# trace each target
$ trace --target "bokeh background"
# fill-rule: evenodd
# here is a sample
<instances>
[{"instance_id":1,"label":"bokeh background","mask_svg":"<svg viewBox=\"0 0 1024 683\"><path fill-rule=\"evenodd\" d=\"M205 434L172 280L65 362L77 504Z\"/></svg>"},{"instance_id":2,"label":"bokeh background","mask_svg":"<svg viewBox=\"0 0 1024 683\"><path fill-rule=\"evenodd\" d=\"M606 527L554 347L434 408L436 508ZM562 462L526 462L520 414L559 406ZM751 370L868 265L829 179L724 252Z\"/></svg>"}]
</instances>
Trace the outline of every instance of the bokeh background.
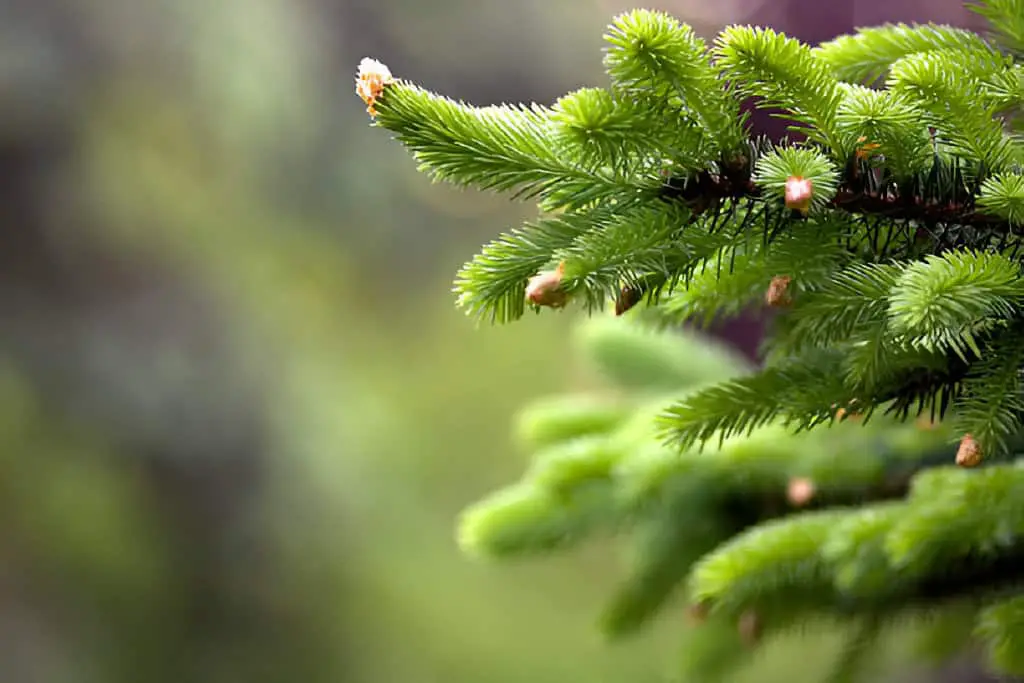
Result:
<instances>
[{"instance_id":1,"label":"bokeh background","mask_svg":"<svg viewBox=\"0 0 1024 683\"><path fill-rule=\"evenodd\" d=\"M537 316L506 328L479 328L454 307L451 278L482 243L534 213L503 198L433 185L384 131L371 128L352 84L360 57L378 57L402 77L475 104L552 100L576 87L601 84L601 35L612 15L636 5L626 0L484 2L463 0L6 0L0 4L0 679L5 683L524 683L635 683L666 680L686 619L672 612L641 638L614 647L602 642L592 622L617 573L613 555L601 547L541 562L485 567L459 555L453 529L460 508L518 475L524 462L509 440L510 417L521 404L541 394L595 386L598 380L572 357L573 314ZM957 2L823 2L662 0L645 6L669 10L708 36L730 22L767 23L811 41L884 20L969 21ZM831 644L826 638L773 649L747 681L810 675ZM751 346L750 328L740 327L733 340Z\"/></svg>"}]
</instances>

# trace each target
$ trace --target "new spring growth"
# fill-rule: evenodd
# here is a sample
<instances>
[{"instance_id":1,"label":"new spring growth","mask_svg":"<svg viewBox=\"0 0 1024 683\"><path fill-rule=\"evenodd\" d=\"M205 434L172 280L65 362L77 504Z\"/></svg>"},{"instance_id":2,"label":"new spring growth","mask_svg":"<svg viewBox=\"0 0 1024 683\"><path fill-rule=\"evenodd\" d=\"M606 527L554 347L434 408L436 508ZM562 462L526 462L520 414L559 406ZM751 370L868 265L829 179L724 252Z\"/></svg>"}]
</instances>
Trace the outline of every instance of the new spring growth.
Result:
<instances>
[{"instance_id":1,"label":"new spring growth","mask_svg":"<svg viewBox=\"0 0 1024 683\"><path fill-rule=\"evenodd\" d=\"M810 180L797 176L790 176L785 183L784 197L786 207L800 212L802 215L806 216L809 210L813 188Z\"/></svg>"},{"instance_id":2,"label":"new spring growth","mask_svg":"<svg viewBox=\"0 0 1024 683\"><path fill-rule=\"evenodd\" d=\"M375 117L377 113L375 105L387 85L393 83L394 79L388 67L379 61L369 58L363 58L360 63L356 78L356 92L367 106L367 112L371 117Z\"/></svg>"}]
</instances>

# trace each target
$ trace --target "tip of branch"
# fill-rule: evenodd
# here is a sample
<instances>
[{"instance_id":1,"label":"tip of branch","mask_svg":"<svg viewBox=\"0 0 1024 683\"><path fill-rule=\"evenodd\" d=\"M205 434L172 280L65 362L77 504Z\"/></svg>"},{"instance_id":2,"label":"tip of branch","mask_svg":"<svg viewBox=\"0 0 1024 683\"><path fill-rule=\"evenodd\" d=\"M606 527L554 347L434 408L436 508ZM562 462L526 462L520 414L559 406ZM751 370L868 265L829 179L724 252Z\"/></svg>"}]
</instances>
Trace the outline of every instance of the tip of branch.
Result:
<instances>
[{"instance_id":1,"label":"tip of branch","mask_svg":"<svg viewBox=\"0 0 1024 683\"><path fill-rule=\"evenodd\" d=\"M365 56L360 62L356 78L356 92L367 106L367 112L371 117L375 117L377 113L375 105L386 85L395 81L390 70L386 65L379 61Z\"/></svg>"}]
</instances>

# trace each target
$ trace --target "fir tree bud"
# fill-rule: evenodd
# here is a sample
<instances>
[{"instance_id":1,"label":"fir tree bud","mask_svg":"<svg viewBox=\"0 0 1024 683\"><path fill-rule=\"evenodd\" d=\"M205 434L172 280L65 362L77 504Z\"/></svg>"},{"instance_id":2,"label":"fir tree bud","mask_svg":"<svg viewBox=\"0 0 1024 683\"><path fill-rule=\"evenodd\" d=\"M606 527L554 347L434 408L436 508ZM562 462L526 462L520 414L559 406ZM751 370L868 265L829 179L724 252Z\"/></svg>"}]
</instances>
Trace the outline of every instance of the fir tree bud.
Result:
<instances>
[{"instance_id":1,"label":"fir tree bud","mask_svg":"<svg viewBox=\"0 0 1024 683\"><path fill-rule=\"evenodd\" d=\"M765 299L768 306L775 307L782 307L787 306L793 302L789 293L789 286L792 280L790 276L783 275L773 277L766 292Z\"/></svg>"},{"instance_id":2,"label":"fir tree bud","mask_svg":"<svg viewBox=\"0 0 1024 683\"><path fill-rule=\"evenodd\" d=\"M956 465L967 468L974 467L980 464L983 458L983 454L980 446L974 437L970 434L966 434L961 440L956 457Z\"/></svg>"},{"instance_id":3,"label":"fir tree bud","mask_svg":"<svg viewBox=\"0 0 1024 683\"><path fill-rule=\"evenodd\" d=\"M632 309L643 299L644 293L643 289L637 286L631 286L627 285L622 287L618 296L615 302L615 315L620 316Z\"/></svg>"},{"instance_id":4,"label":"fir tree bud","mask_svg":"<svg viewBox=\"0 0 1024 683\"><path fill-rule=\"evenodd\" d=\"M873 156L880 147L880 144L867 142L867 138L864 136L860 136L857 141L858 145L855 152L856 158L860 160L866 160Z\"/></svg>"},{"instance_id":5,"label":"fir tree bud","mask_svg":"<svg viewBox=\"0 0 1024 683\"><path fill-rule=\"evenodd\" d=\"M858 413L848 408L840 407L835 414L836 421L842 421L846 420L855 421L859 421L862 416Z\"/></svg>"},{"instance_id":6,"label":"fir tree bud","mask_svg":"<svg viewBox=\"0 0 1024 683\"><path fill-rule=\"evenodd\" d=\"M836 404L832 404L831 408L835 410L834 414L836 421L842 421L846 420L857 421L861 420L861 414L857 412L856 408L857 402L855 398L849 402L846 406L839 406Z\"/></svg>"},{"instance_id":7,"label":"fir tree bud","mask_svg":"<svg viewBox=\"0 0 1024 683\"><path fill-rule=\"evenodd\" d=\"M535 305L556 308L564 307L568 299L568 293L561 289L564 273L564 261L554 270L540 272L531 279L527 285L526 292L526 299Z\"/></svg>"},{"instance_id":8,"label":"fir tree bud","mask_svg":"<svg viewBox=\"0 0 1024 683\"><path fill-rule=\"evenodd\" d=\"M787 499L793 507L802 507L808 504L814 496L816 491L813 481L807 478L801 477L790 479L787 490Z\"/></svg>"},{"instance_id":9,"label":"fir tree bud","mask_svg":"<svg viewBox=\"0 0 1024 683\"><path fill-rule=\"evenodd\" d=\"M784 198L785 196L785 206L790 209L798 211L805 216L808 214L813 191L813 186L811 181L798 176L790 176L785 183Z\"/></svg>"},{"instance_id":10,"label":"fir tree bud","mask_svg":"<svg viewBox=\"0 0 1024 683\"><path fill-rule=\"evenodd\" d=\"M738 631L741 638L745 645L752 647L756 646L760 641L763 630L762 621L756 612L752 610L746 610L740 617L738 624Z\"/></svg>"},{"instance_id":11,"label":"fir tree bud","mask_svg":"<svg viewBox=\"0 0 1024 683\"><path fill-rule=\"evenodd\" d=\"M374 106L387 85L395 82L388 67L379 61L369 58L363 58L360 63L356 78L356 92L367 106L367 112L371 117L375 117L377 112Z\"/></svg>"},{"instance_id":12,"label":"fir tree bud","mask_svg":"<svg viewBox=\"0 0 1024 683\"><path fill-rule=\"evenodd\" d=\"M687 611L687 615L691 623L696 624L700 624L705 622L709 614L710 610L707 604L699 601L688 606Z\"/></svg>"}]
</instances>

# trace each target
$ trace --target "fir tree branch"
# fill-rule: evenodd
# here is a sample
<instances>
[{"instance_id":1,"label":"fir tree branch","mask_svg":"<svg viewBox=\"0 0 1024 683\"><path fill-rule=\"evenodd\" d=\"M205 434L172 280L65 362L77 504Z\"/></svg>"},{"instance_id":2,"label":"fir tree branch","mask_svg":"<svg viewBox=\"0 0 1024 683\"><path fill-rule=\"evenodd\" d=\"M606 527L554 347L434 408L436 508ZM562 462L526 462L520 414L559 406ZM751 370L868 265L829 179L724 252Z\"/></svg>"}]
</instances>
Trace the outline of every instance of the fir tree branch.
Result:
<instances>
[{"instance_id":1,"label":"fir tree branch","mask_svg":"<svg viewBox=\"0 0 1024 683\"><path fill-rule=\"evenodd\" d=\"M1018 324L1001 331L990 346L986 357L972 367L970 374L963 383L963 390L954 403L955 424L961 434L970 434L976 441L982 453L988 456L1004 454L1008 449L1008 439L1020 433L1024 416L1024 387L1021 380L1021 369L1024 365L1024 331Z\"/></svg>"},{"instance_id":2,"label":"fir tree branch","mask_svg":"<svg viewBox=\"0 0 1024 683\"><path fill-rule=\"evenodd\" d=\"M852 263L833 273L829 279L796 300L793 307L777 322L784 327L779 334L773 335L772 344L779 353L795 354L810 348L828 348L862 336L865 331L884 327L888 305L888 296L902 270L895 264Z\"/></svg>"},{"instance_id":3,"label":"fir tree branch","mask_svg":"<svg viewBox=\"0 0 1024 683\"><path fill-rule=\"evenodd\" d=\"M653 276L665 284L691 269L727 240L727 234L708 232L705 221L691 224L691 213L684 206L658 202L640 206L600 229L582 234L570 245L555 254L556 259L565 263L565 277L568 288L584 289L588 310L598 310L623 287L641 287Z\"/></svg>"},{"instance_id":4,"label":"fir tree branch","mask_svg":"<svg viewBox=\"0 0 1024 683\"><path fill-rule=\"evenodd\" d=\"M875 83L885 75L891 65L900 59L914 53L942 50L995 52L980 36L970 30L932 23L916 25L898 24L861 28L856 34L840 36L813 49L815 56L828 64L837 77L845 81L868 84Z\"/></svg>"},{"instance_id":5,"label":"fir tree branch","mask_svg":"<svg viewBox=\"0 0 1024 683\"><path fill-rule=\"evenodd\" d=\"M984 89L977 78L969 76L953 76L954 71L963 67L957 60L958 54L947 52L926 52L912 54L897 61L891 68L887 84L892 91L909 95L926 106L941 139L950 146L953 153L978 165L977 174L982 176L993 171L1000 171L1024 158L1024 149L1016 137L1005 132L1003 122L996 117L996 106L986 100Z\"/></svg>"},{"instance_id":6,"label":"fir tree branch","mask_svg":"<svg viewBox=\"0 0 1024 683\"><path fill-rule=\"evenodd\" d=\"M583 88L558 99L551 115L555 147L563 157L575 158L583 168L610 168L613 176L622 178L667 172L678 173L692 173L704 168L716 153L703 128L693 119L685 106L653 97L648 93L634 93L624 96L599 88Z\"/></svg>"},{"instance_id":7,"label":"fir tree branch","mask_svg":"<svg viewBox=\"0 0 1024 683\"><path fill-rule=\"evenodd\" d=\"M633 564L625 581L619 586L602 612L599 625L608 637L617 638L637 633L669 600L676 591L682 588L686 576L692 566L702 556L713 549L721 539L734 532L726 520L708 515L692 515L696 507L692 501L677 495L656 514L638 524L634 535ZM694 523L683 525L677 523L680 518L690 518Z\"/></svg>"},{"instance_id":8,"label":"fir tree branch","mask_svg":"<svg viewBox=\"0 0 1024 683\"><path fill-rule=\"evenodd\" d=\"M931 255L924 260L909 264L900 275L889 294L889 325L895 335L913 340L917 343L940 340L939 351L950 347L967 362L966 349L970 350L976 358L982 355L974 331L992 329L981 325L986 322L1001 322L1012 318L1024 300L1024 287L1020 265L1002 255L964 250L939 257Z\"/></svg>"},{"instance_id":9,"label":"fir tree branch","mask_svg":"<svg viewBox=\"0 0 1024 683\"><path fill-rule=\"evenodd\" d=\"M604 39L609 45L603 62L615 89L630 96L655 94L671 102L677 100L694 113L694 118L707 134L707 142L725 158L730 158L743 144L746 139L739 104L726 87L717 68L713 65L706 44L691 28L662 12L638 10L616 17Z\"/></svg>"},{"instance_id":10,"label":"fir tree branch","mask_svg":"<svg viewBox=\"0 0 1024 683\"><path fill-rule=\"evenodd\" d=\"M987 19L994 34L999 43L1007 49L1020 55L1024 55L1024 0L977 0L968 3L966 6Z\"/></svg>"},{"instance_id":11,"label":"fir tree branch","mask_svg":"<svg viewBox=\"0 0 1024 683\"><path fill-rule=\"evenodd\" d=\"M762 212L737 219L738 231L746 232L747 240L724 247L687 273L684 287L661 297L658 304L663 317L679 322L695 320L705 325L741 311L753 303L763 301L766 288L773 277L795 273L799 275L793 286L794 290L812 286L826 279L847 257L842 241L836 239L836 227L826 219L820 224L809 223L803 233L781 236L768 243L773 228L783 217Z\"/></svg>"},{"instance_id":12,"label":"fir tree branch","mask_svg":"<svg viewBox=\"0 0 1024 683\"><path fill-rule=\"evenodd\" d=\"M1017 172L1013 173L996 174L987 178L980 188L977 203L979 207L991 215L1000 217L1016 228L1024 225L1024 174Z\"/></svg>"},{"instance_id":13,"label":"fir tree branch","mask_svg":"<svg viewBox=\"0 0 1024 683\"><path fill-rule=\"evenodd\" d=\"M885 154L884 168L897 185L911 183L918 177L928 172L934 161L934 150L932 138L928 133L927 113L920 108L914 100L903 94L889 90L880 90L854 85L843 85L844 97L837 110L836 117L836 130L847 139L869 141ZM871 178L874 170L866 169L864 177ZM861 171L858 163L851 170Z\"/></svg>"},{"instance_id":14,"label":"fir tree branch","mask_svg":"<svg viewBox=\"0 0 1024 683\"><path fill-rule=\"evenodd\" d=\"M986 645L991 663L1000 670L1013 675L1024 675L1024 607L1024 595L1017 595L987 606L982 612L977 623L976 633Z\"/></svg>"},{"instance_id":15,"label":"fir tree branch","mask_svg":"<svg viewBox=\"0 0 1024 683\"><path fill-rule=\"evenodd\" d=\"M833 353L823 352L767 367L752 375L727 381L701 390L683 399L660 415L659 422L671 443L683 449L702 444L714 437L723 440L735 435L748 434L758 427L780 419L799 429L806 429L833 419L833 404L850 402L854 397L843 383L841 374L836 372L842 359Z\"/></svg>"},{"instance_id":16,"label":"fir tree branch","mask_svg":"<svg viewBox=\"0 0 1024 683\"><path fill-rule=\"evenodd\" d=\"M660 12L638 11L618 16L606 35L609 88L579 88L549 107L471 107L395 80L379 62L361 65L356 89L379 124L394 132L434 178L538 199L542 217L499 238L463 268L456 283L460 305L472 315L501 322L519 318L530 304L558 308L576 299L592 312L614 296L618 315L646 298L662 320L711 319L762 299L776 310L764 366L756 373L705 366L696 354L685 362L636 337L618 339L602 359L620 396L611 406L548 404L532 416L528 436L536 450L522 480L469 508L459 530L464 550L488 557L512 557L564 549L599 532L626 535L634 552L629 574L604 612L602 626L611 637L635 632L681 591L716 627L739 622L732 641L754 646L762 628L775 631L821 615L864 623L834 675L849 677L862 644L893 619L980 597L993 606L980 617L979 631L1000 667L1018 667L1007 632L1021 621L1013 596L1024 586L1024 468L1006 462L1024 451L1023 337L1024 137L1019 133L1024 102L1023 0L983 0L976 9L992 21L992 40L952 27L896 25L863 30L815 49L769 29L735 26L720 33L712 50L688 27ZM796 145L749 138L739 102L747 96L760 108L782 108L807 140ZM948 421L917 429L895 424L922 413ZM719 656L694 657L695 669L724 673ZM861 85L885 77L882 88Z\"/></svg>"},{"instance_id":17,"label":"fir tree branch","mask_svg":"<svg viewBox=\"0 0 1024 683\"><path fill-rule=\"evenodd\" d=\"M567 247L593 227L614 219L614 215L608 208L599 208L589 213L552 215L522 228L516 228L485 246L481 253L459 271L455 283L459 306L472 315L498 322L507 322L521 317L526 310L525 291L528 279L550 263L555 252Z\"/></svg>"},{"instance_id":18,"label":"fir tree branch","mask_svg":"<svg viewBox=\"0 0 1024 683\"><path fill-rule=\"evenodd\" d=\"M744 95L760 97L766 106L785 109L793 119L804 125L798 130L843 158L850 152L834 134L834 117L843 93L825 63L817 59L808 46L768 28L732 26L725 29L716 39L715 52L716 64Z\"/></svg>"},{"instance_id":19,"label":"fir tree branch","mask_svg":"<svg viewBox=\"0 0 1024 683\"><path fill-rule=\"evenodd\" d=\"M831 509L784 518L748 529L701 560L690 575L694 598L709 603L714 609L734 616L752 607L785 623L805 613L867 615L933 606L967 595L992 594L1020 584L1023 579L1024 539L1019 528L1019 472L1008 466L985 470L983 484L968 480L963 470L935 470L946 485L937 489L927 483L914 489L938 494L922 500L923 492L907 501L868 506L858 510ZM979 495L990 504L1002 506L1000 515L980 504ZM957 491L974 491L973 497L960 497Z\"/></svg>"},{"instance_id":20,"label":"fir tree branch","mask_svg":"<svg viewBox=\"0 0 1024 683\"><path fill-rule=\"evenodd\" d=\"M950 229L954 239L966 239L965 229L973 229L983 236L1016 235L1022 234L1012 223L995 212L991 214L978 211L965 200L971 195L971 189L957 171L956 164L933 158L933 164L925 171L897 185L879 182L877 173L868 166L854 163L841 178L832 198L823 203L823 207L856 216L882 218L891 223L912 222L921 226L944 226ZM688 177L670 177L662 188L662 195L667 199L682 201L699 213L727 199L748 198L763 198L766 191L753 182L755 161L763 152L764 144L753 144L750 149L756 154L754 163L747 159L743 166L726 169L722 172L702 171ZM1015 190L1009 189L1006 194L1015 202L1020 201ZM982 237L972 236L970 241L980 241ZM930 234L921 229L920 235Z\"/></svg>"},{"instance_id":21,"label":"fir tree branch","mask_svg":"<svg viewBox=\"0 0 1024 683\"><path fill-rule=\"evenodd\" d=\"M845 636L843 646L838 659L829 674L826 683L853 683L859 679L873 651L872 647L878 640L884 625L884 620L878 615L867 615L859 619L854 625L854 630L849 634Z\"/></svg>"},{"instance_id":22,"label":"fir tree branch","mask_svg":"<svg viewBox=\"0 0 1024 683\"><path fill-rule=\"evenodd\" d=\"M468 507L463 513L459 525L458 544L463 551L476 557L494 559L543 553L572 546L606 523L615 508L609 505L608 488L600 482L595 482L586 487L581 486L570 496L548 493L526 484L505 489L477 505Z\"/></svg>"},{"instance_id":23,"label":"fir tree branch","mask_svg":"<svg viewBox=\"0 0 1024 683\"><path fill-rule=\"evenodd\" d=\"M589 205L599 200L657 190L661 183L655 174L645 181L615 173L612 169L603 167L590 168L574 163L560 154L553 131L551 110L535 105L528 107L499 106L475 107L439 96L410 83L396 82L386 87L376 104L378 125L392 131L420 163L421 169L437 179L459 185L509 193L520 199L539 198L549 206L570 209Z\"/></svg>"}]
</instances>

